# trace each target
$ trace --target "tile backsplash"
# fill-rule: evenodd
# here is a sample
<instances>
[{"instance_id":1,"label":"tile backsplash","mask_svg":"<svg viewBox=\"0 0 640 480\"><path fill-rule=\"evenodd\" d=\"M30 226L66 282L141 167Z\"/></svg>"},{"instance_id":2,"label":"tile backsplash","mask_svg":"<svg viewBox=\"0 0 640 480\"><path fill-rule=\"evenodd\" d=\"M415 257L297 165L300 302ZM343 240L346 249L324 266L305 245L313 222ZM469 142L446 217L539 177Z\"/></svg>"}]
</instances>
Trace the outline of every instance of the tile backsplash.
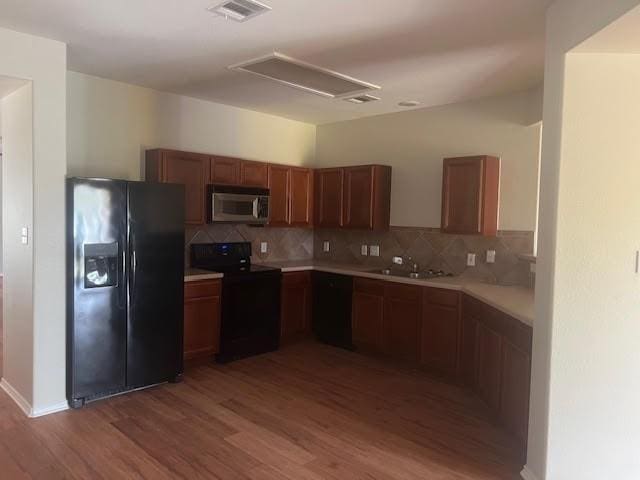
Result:
<instances>
[{"instance_id":1,"label":"tile backsplash","mask_svg":"<svg viewBox=\"0 0 640 480\"><path fill-rule=\"evenodd\" d=\"M253 261L257 263L314 259L369 266L374 269L391 266L393 256L410 257L419 264L421 270L436 269L490 283L530 286L531 282L529 263L520 259L518 254L530 254L533 250L534 237L533 232L514 231L500 231L497 237L490 237L443 234L436 228L392 227L386 232L375 232L352 230L335 230L292 228L253 227L245 225L219 224L187 228L185 238L186 257L187 267L189 260L189 247L191 243L230 242L247 241L252 243ZM361 245L380 246L380 257L362 256ZM476 253L476 267L466 267L467 253ZM496 260L494 264L486 263L486 250L496 250ZM261 253L261 242L267 242L267 253ZM323 252L323 243L329 241L330 252Z\"/></svg>"},{"instance_id":2,"label":"tile backsplash","mask_svg":"<svg viewBox=\"0 0 640 480\"><path fill-rule=\"evenodd\" d=\"M530 254L533 250L534 232L508 231L500 231L497 237L491 237L442 234L438 228L392 227L386 232L372 232L352 230L315 230L314 258L342 263L367 265L373 268L381 268L391 266L393 256L411 257L413 262L417 262L421 270L436 269L485 282L506 285L530 286L529 264L519 258L517 254ZM380 257L363 256L360 251L363 245L380 247ZM466 267L467 253L476 253L476 267ZM496 254L495 263L486 263L486 250L494 250ZM323 252L323 246L325 241L329 242L330 252ZM411 268L407 264L403 268Z\"/></svg>"},{"instance_id":3,"label":"tile backsplash","mask_svg":"<svg viewBox=\"0 0 640 480\"><path fill-rule=\"evenodd\" d=\"M197 227L187 227L185 234L185 255L187 266L189 266L190 252L189 246L193 243L230 242L252 242L253 261L257 263L312 259L314 235L312 229L294 228L282 228L254 227L246 225L226 224L216 224ZM267 242L267 253L261 253L261 242Z\"/></svg>"}]
</instances>

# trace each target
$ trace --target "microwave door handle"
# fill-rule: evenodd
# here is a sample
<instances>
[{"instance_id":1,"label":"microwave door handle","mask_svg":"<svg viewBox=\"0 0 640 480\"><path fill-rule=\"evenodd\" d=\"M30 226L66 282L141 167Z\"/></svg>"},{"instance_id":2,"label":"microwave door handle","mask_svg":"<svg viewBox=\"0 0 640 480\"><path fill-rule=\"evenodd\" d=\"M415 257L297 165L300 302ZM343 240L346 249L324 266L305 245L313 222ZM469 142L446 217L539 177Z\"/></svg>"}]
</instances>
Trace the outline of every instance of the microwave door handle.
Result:
<instances>
[{"instance_id":1,"label":"microwave door handle","mask_svg":"<svg viewBox=\"0 0 640 480\"><path fill-rule=\"evenodd\" d=\"M258 219L259 217L259 197L256 197L253 201L253 217L254 219Z\"/></svg>"}]
</instances>

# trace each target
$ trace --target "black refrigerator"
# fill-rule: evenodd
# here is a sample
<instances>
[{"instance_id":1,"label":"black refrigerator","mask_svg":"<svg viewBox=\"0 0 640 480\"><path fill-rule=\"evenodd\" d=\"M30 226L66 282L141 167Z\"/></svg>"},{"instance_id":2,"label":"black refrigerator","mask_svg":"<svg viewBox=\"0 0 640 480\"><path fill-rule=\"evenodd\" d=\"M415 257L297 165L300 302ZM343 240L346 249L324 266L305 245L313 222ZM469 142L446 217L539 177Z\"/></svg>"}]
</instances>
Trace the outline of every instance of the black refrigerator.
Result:
<instances>
[{"instance_id":1,"label":"black refrigerator","mask_svg":"<svg viewBox=\"0 0 640 480\"><path fill-rule=\"evenodd\" d=\"M66 182L67 269L67 399L72 408L82 407L86 402L159 383L179 381L183 368L184 242L184 187L180 185L102 179L68 178Z\"/></svg>"}]
</instances>

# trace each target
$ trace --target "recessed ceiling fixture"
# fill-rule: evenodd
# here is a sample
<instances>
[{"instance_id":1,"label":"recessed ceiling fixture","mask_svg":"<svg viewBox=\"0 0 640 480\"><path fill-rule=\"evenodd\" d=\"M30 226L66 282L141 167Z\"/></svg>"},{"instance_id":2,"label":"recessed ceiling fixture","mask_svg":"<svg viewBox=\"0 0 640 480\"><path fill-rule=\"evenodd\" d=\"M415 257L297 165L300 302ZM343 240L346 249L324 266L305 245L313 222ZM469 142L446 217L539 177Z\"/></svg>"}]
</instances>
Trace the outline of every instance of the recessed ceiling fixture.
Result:
<instances>
[{"instance_id":1,"label":"recessed ceiling fixture","mask_svg":"<svg viewBox=\"0 0 640 480\"><path fill-rule=\"evenodd\" d=\"M380 87L333 71L297 60L277 52L268 55L228 67L233 70L247 72L267 78L292 87L329 98L337 98L350 97L364 93L368 91L380 89Z\"/></svg>"},{"instance_id":2,"label":"recessed ceiling fixture","mask_svg":"<svg viewBox=\"0 0 640 480\"><path fill-rule=\"evenodd\" d=\"M371 95L365 94L363 95L346 98L344 100L352 103L359 104L367 103L380 100L380 98Z\"/></svg>"},{"instance_id":3,"label":"recessed ceiling fixture","mask_svg":"<svg viewBox=\"0 0 640 480\"><path fill-rule=\"evenodd\" d=\"M415 107L420 105L420 102L418 101L412 100L410 101L403 101L398 103L399 106L404 107Z\"/></svg>"},{"instance_id":4,"label":"recessed ceiling fixture","mask_svg":"<svg viewBox=\"0 0 640 480\"><path fill-rule=\"evenodd\" d=\"M255 0L227 0L220 4L209 8L210 12L215 14L237 22L244 22L259 15L267 12L271 10L271 7Z\"/></svg>"}]
</instances>

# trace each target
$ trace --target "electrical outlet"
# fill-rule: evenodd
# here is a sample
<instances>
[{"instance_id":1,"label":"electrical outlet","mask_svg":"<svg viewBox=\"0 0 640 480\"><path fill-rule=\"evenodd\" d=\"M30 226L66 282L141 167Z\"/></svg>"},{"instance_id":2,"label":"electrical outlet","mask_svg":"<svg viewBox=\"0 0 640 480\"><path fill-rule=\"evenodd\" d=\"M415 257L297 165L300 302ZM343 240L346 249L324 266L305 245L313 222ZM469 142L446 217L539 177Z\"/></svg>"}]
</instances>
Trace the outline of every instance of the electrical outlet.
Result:
<instances>
[{"instance_id":1,"label":"electrical outlet","mask_svg":"<svg viewBox=\"0 0 640 480\"><path fill-rule=\"evenodd\" d=\"M26 236L22 236L21 238L21 242L23 245L27 245L28 243L28 237Z\"/></svg>"},{"instance_id":2,"label":"electrical outlet","mask_svg":"<svg viewBox=\"0 0 640 480\"><path fill-rule=\"evenodd\" d=\"M369 252L370 256L375 257L379 257L380 255L380 247L377 245L372 245L370 246L369 247Z\"/></svg>"},{"instance_id":3,"label":"electrical outlet","mask_svg":"<svg viewBox=\"0 0 640 480\"><path fill-rule=\"evenodd\" d=\"M267 253L268 251L268 243L266 242L261 242L260 247L261 253Z\"/></svg>"},{"instance_id":4,"label":"electrical outlet","mask_svg":"<svg viewBox=\"0 0 640 480\"><path fill-rule=\"evenodd\" d=\"M470 267L475 267L476 265L476 254L474 253L468 253L467 256L467 266Z\"/></svg>"},{"instance_id":5,"label":"electrical outlet","mask_svg":"<svg viewBox=\"0 0 640 480\"><path fill-rule=\"evenodd\" d=\"M361 255L363 256L367 256L368 254L368 246L366 245L361 245Z\"/></svg>"},{"instance_id":6,"label":"electrical outlet","mask_svg":"<svg viewBox=\"0 0 640 480\"><path fill-rule=\"evenodd\" d=\"M486 263L491 264L495 263L496 259L496 251L494 250L487 250L486 255Z\"/></svg>"},{"instance_id":7,"label":"electrical outlet","mask_svg":"<svg viewBox=\"0 0 640 480\"><path fill-rule=\"evenodd\" d=\"M394 256L392 259L392 262L395 264L399 265L403 265L403 258L398 256Z\"/></svg>"},{"instance_id":8,"label":"electrical outlet","mask_svg":"<svg viewBox=\"0 0 640 480\"><path fill-rule=\"evenodd\" d=\"M328 241L324 241L323 246L323 251L325 252L329 252L330 250L330 242Z\"/></svg>"}]
</instances>

